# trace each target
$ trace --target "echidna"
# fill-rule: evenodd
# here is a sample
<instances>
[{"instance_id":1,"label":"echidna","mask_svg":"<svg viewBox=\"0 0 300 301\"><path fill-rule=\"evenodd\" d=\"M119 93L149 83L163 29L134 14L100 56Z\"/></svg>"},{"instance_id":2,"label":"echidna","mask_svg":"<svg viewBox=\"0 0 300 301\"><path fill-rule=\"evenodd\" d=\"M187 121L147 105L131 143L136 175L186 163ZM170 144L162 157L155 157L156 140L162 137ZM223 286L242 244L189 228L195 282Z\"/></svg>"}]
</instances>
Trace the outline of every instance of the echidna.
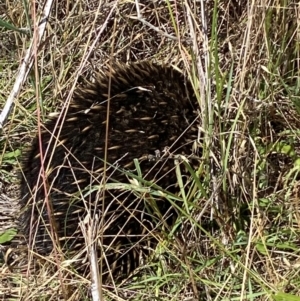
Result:
<instances>
[{"instance_id":1,"label":"echidna","mask_svg":"<svg viewBox=\"0 0 300 301\"><path fill-rule=\"evenodd\" d=\"M156 230L159 219L175 214L167 211L172 207L169 202L152 193L151 183L171 192L179 191L175 170L174 155L191 155L194 142L197 138L197 102L191 85L181 73L170 67L145 62L128 65L117 65L111 70L101 73L95 81L77 89L64 117L52 117L45 123L41 136L41 155L38 135L34 140L31 148L24 156L21 190L22 197L21 204L22 209L21 222L25 235L37 252L44 255L50 253L53 248L52 229L57 233L60 248L67 255L85 248L85 241L78 223L83 220L89 211L93 217L96 213L102 226L97 235L102 237L99 255L104 254L102 263L116 275L123 277L137 267L141 251L146 244L155 242L150 231ZM106 188L103 194L104 152L107 142ZM42 184L41 169L41 161L43 157L46 187ZM46 203L46 192L52 215L50 219ZM107 112L108 98L110 103L109 121L107 121ZM109 122L108 135L106 135L106 123ZM140 190L134 189L129 184L136 185Z\"/></svg>"}]
</instances>

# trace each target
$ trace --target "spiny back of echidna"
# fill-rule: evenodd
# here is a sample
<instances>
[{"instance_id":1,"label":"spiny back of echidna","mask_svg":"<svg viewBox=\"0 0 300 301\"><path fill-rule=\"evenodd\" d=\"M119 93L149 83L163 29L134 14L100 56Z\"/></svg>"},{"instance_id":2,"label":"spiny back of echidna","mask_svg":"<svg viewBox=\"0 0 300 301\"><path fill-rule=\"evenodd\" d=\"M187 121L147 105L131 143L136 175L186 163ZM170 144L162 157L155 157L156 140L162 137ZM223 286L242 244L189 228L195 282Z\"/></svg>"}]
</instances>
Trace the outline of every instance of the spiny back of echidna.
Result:
<instances>
[{"instance_id":1,"label":"spiny back of echidna","mask_svg":"<svg viewBox=\"0 0 300 301\"><path fill-rule=\"evenodd\" d=\"M176 213L169 202L160 195L153 193L152 183L174 193L179 191L174 160L175 155L191 155L194 142L197 138L196 110L197 104L191 85L182 74L170 67L160 66L149 63L138 63L127 66L117 64L111 72L104 73L93 82L78 88L63 118L63 114L51 118L44 126L41 137L46 181L44 186L41 175L41 158L38 135L34 141L31 148L24 156L21 192L23 197L21 203L23 210L21 221L25 235L33 248L42 255L49 254L53 248L53 232L54 230L61 249L69 255L85 248L86 244L79 224L89 212L93 219L96 213L99 218L96 244L99 249L99 259L103 254L104 271L112 270L115 276L125 276L139 265L140 252L155 245L154 234L169 216ZM107 142L106 189L103 193L104 151ZM109 94L110 101L109 121L107 119L107 108ZM106 137L106 123L109 122L108 133ZM46 205L46 198L51 206ZM53 212L50 219L48 212Z\"/></svg>"}]
</instances>

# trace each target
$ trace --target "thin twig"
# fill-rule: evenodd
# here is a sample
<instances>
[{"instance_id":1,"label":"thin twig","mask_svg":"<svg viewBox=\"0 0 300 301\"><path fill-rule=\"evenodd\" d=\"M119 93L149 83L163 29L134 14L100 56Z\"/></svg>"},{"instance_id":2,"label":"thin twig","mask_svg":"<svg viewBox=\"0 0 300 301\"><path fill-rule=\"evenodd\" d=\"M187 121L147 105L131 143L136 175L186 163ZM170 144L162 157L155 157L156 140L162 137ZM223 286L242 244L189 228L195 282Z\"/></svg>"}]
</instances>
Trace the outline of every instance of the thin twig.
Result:
<instances>
[{"instance_id":1,"label":"thin twig","mask_svg":"<svg viewBox=\"0 0 300 301\"><path fill-rule=\"evenodd\" d=\"M167 33L161 30L150 23L143 18L140 11L139 6L139 1L137 0L135 0L137 13L137 17L130 16L129 18L132 19L137 20L141 22L145 25L154 30L160 34L168 38L173 40L178 41L178 38Z\"/></svg>"}]
</instances>

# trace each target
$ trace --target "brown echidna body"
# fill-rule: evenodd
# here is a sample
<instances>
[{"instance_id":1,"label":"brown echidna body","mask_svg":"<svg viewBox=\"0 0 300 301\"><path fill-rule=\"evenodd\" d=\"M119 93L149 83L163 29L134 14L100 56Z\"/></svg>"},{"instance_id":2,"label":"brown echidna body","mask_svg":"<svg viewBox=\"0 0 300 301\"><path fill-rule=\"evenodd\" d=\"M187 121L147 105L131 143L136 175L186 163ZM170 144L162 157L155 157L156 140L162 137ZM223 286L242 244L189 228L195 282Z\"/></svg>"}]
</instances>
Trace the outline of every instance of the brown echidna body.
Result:
<instances>
[{"instance_id":1,"label":"brown echidna body","mask_svg":"<svg viewBox=\"0 0 300 301\"><path fill-rule=\"evenodd\" d=\"M79 221L83 220L88 211L103 218L103 229L98 232L103 234L104 265L108 264L116 275L126 275L137 266L143 240L149 240L149 231L154 230L156 213L150 210L146 203L147 199L152 201L156 198L151 195L151 182L173 192L178 191L174 160L170 154L189 156L192 152L193 142L197 139L196 112L197 103L191 86L182 74L172 68L154 65L150 63L137 63L129 66L117 65L111 72L100 76L95 82L77 90L64 119L56 117L47 122L42 133L42 147L49 203L51 202L53 213L51 224L55 226L62 250L68 253L84 248L85 242L79 227ZM41 162L38 136L34 141L31 150L24 155L23 175L21 186L23 212L21 220L25 234L32 243L35 250L42 254L49 254L53 247L53 243L49 235L50 231L48 212L45 203L45 190L40 176ZM141 193L144 198L120 185L120 189L107 189L104 195L101 189L104 167L104 152L106 140L108 86L110 85L110 109L107 145L108 150L106 171L107 183L128 183L136 176L132 183L138 183L140 174L135 168L134 159L138 159L138 164L144 180L140 181L141 188L148 185L148 193ZM157 207L163 216L171 206L169 202L157 197ZM102 210L104 204L104 215Z\"/></svg>"}]
</instances>

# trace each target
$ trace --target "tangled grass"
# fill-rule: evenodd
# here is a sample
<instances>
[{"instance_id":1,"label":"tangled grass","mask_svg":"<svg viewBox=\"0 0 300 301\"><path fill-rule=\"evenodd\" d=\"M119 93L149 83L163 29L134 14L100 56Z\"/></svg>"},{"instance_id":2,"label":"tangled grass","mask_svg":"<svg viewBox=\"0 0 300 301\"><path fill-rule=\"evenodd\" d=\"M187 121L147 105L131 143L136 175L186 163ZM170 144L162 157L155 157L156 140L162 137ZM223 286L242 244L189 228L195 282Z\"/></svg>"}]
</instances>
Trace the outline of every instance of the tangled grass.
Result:
<instances>
[{"instance_id":1,"label":"tangled grass","mask_svg":"<svg viewBox=\"0 0 300 301\"><path fill-rule=\"evenodd\" d=\"M297 1L274 0L267 3L252 0L206 1L150 1L80 1L54 1L48 20L45 36L35 56L36 64L25 83L5 126L0 141L1 156L0 175L0 228L3 258L0 263L0 297L4 300L86 300L91 280L70 274L66 277L54 268L58 266L63 270L68 267L68 262L61 262L56 258L39 258L35 266L29 268L28 257L35 256L25 251L17 257L10 256L8 233L14 235L17 228L12 218L18 214L18 182L16 174L20 171L20 155L50 112L58 111L71 96L77 81L89 78L98 69L114 61L129 62L146 60L171 64L185 73L191 80L198 96L201 125L198 141L203 149L202 159L198 170L191 174L196 184L181 197L186 205L173 229L161 239L152 257L128 280L111 287L103 286L104 300L300 300L299 253L300 221L299 190L299 83L299 5ZM2 108L13 86L16 71L33 36L33 25L37 22L34 17L32 3L4 0L0 5L0 19L18 28L27 28L27 35L3 26L0 30L1 44L0 104ZM40 12L44 3L37 3L35 9Z\"/></svg>"}]
</instances>

